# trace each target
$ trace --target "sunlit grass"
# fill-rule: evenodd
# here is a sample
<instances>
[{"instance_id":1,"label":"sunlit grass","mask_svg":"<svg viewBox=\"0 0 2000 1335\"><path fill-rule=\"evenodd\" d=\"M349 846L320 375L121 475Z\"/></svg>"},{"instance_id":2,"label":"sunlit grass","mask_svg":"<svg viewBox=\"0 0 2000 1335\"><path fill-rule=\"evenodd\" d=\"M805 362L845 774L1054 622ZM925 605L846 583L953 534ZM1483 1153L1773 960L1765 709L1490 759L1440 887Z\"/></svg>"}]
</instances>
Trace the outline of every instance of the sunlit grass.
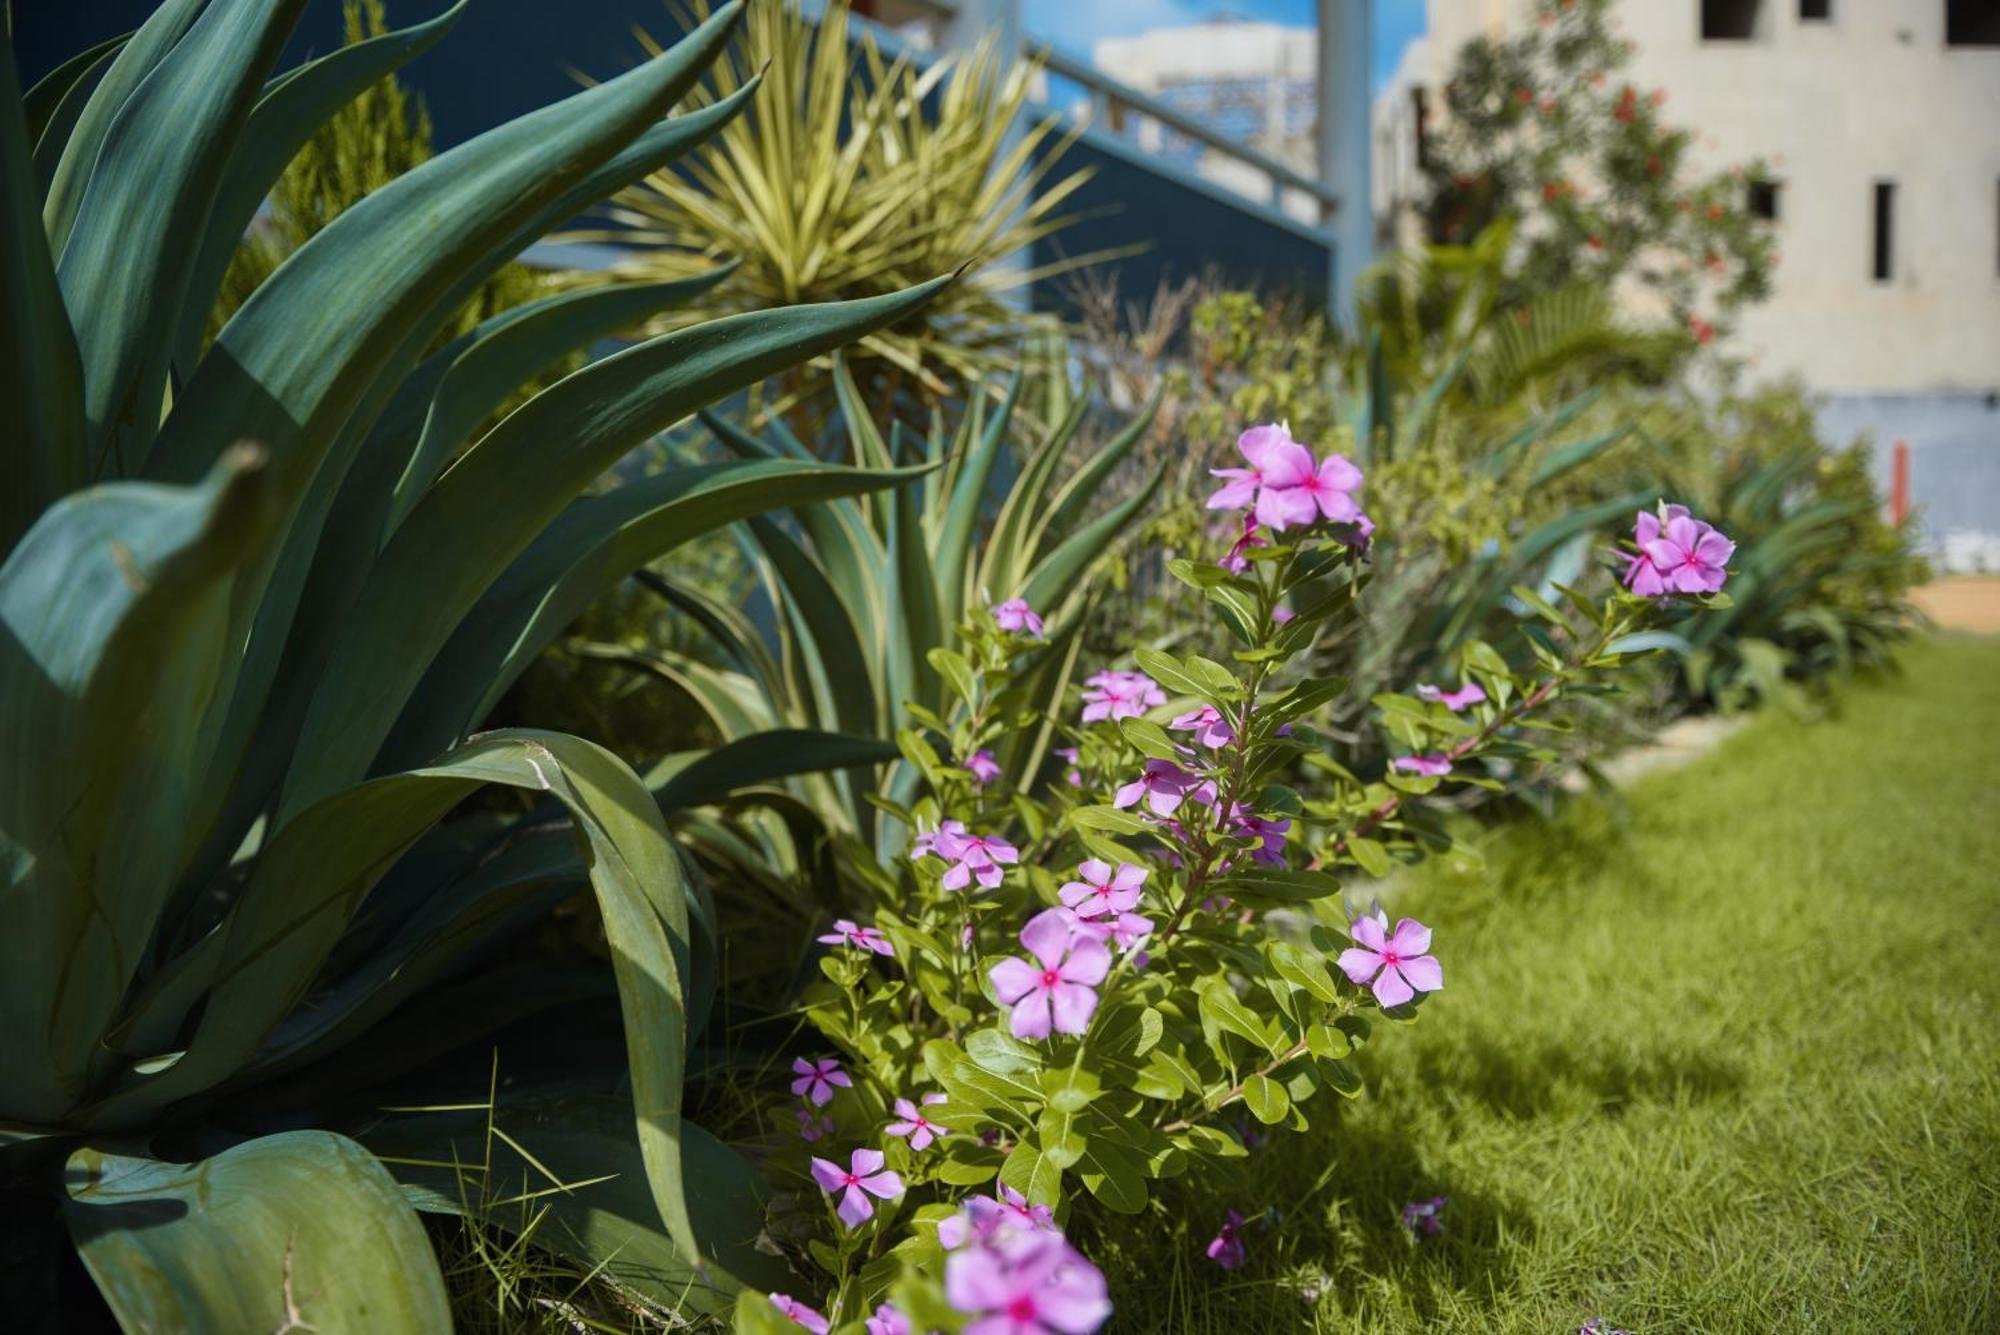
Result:
<instances>
[{"instance_id":1,"label":"sunlit grass","mask_svg":"<svg viewBox=\"0 0 2000 1335\"><path fill-rule=\"evenodd\" d=\"M1416 1026L1389 1031L1369 1052L1368 1093L1338 1111L1319 1103L1310 1135L1277 1139L1229 1177L1184 1182L1138 1228L1107 1221L1078 1240L1110 1270L1121 1309L1111 1328L1141 1331L1572 1331L1594 1316L1638 1332L1990 1330L2000 1328L2000 1013L2000 641L1945 640L1911 650L1905 680L1850 691L1838 719L1813 725L1767 716L1693 767L1639 784L1624 809L1580 803L1549 824L1507 831L1477 874L1433 868L1412 879L1394 906L1433 923L1448 985ZM1225 1275L1200 1253L1227 1207L1279 1209L1270 1230L1250 1233L1250 1265ZM1403 1203L1449 1194L1444 1237L1418 1245L1397 1222Z\"/></svg>"}]
</instances>

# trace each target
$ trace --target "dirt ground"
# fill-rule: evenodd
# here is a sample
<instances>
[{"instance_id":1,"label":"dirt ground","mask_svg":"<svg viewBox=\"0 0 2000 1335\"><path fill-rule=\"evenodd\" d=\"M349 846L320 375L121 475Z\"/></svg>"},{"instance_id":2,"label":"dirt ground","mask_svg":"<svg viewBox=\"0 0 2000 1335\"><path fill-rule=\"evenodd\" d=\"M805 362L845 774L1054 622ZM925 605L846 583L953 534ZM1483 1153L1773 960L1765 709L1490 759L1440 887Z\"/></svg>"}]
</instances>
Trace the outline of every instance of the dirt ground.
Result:
<instances>
[{"instance_id":1,"label":"dirt ground","mask_svg":"<svg viewBox=\"0 0 2000 1335\"><path fill-rule=\"evenodd\" d=\"M1913 591L1911 599L1942 628L1985 633L2000 633L2000 576L1961 576L1940 579Z\"/></svg>"}]
</instances>

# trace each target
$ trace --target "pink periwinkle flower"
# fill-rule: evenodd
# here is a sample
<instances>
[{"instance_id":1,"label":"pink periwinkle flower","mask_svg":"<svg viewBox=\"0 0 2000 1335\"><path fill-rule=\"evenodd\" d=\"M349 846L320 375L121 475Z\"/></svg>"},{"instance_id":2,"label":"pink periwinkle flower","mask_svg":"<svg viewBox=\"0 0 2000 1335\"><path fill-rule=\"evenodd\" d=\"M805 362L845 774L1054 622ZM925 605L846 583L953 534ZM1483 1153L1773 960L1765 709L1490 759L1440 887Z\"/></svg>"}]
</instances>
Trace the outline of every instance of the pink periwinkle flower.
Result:
<instances>
[{"instance_id":1,"label":"pink periwinkle flower","mask_svg":"<svg viewBox=\"0 0 2000 1335\"><path fill-rule=\"evenodd\" d=\"M1271 616L1273 623L1277 625L1284 625L1295 619L1297 614L1289 607L1281 604L1272 609Z\"/></svg>"},{"instance_id":2,"label":"pink periwinkle flower","mask_svg":"<svg viewBox=\"0 0 2000 1335\"><path fill-rule=\"evenodd\" d=\"M851 920L841 919L835 921L832 932L816 937L817 942L833 945L844 944L884 956L894 956L894 947L878 928L859 926Z\"/></svg>"},{"instance_id":3,"label":"pink periwinkle flower","mask_svg":"<svg viewBox=\"0 0 2000 1335\"><path fill-rule=\"evenodd\" d=\"M915 1335L907 1317L891 1304L882 1303L864 1323L867 1335Z\"/></svg>"},{"instance_id":4,"label":"pink periwinkle flower","mask_svg":"<svg viewBox=\"0 0 2000 1335\"><path fill-rule=\"evenodd\" d=\"M958 1311L974 1318L964 1327L965 1335L1089 1335L1101 1327L1112 1311L1103 1274L1058 1235L1029 1235L1006 1247L980 1246L955 1250L946 1260L945 1289L947 1300Z\"/></svg>"},{"instance_id":5,"label":"pink periwinkle flower","mask_svg":"<svg viewBox=\"0 0 2000 1335\"><path fill-rule=\"evenodd\" d=\"M1285 867L1285 850L1291 823L1289 819L1271 819L1260 816L1239 802L1233 806L1230 816L1231 832L1256 837L1261 841L1252 852L1253 860L1266 866Z\"/></svg>"},{"instance_id":6,"label":"pink periwinkle flower","mask_svg":"<svg viewBox=\"0 0 2000 1335\"><path fill-rule=\"evenodd\" d=\"M1015 598L996 605L992 609L992 615L999 628L1010 633L1023 634L1038 638L1044 634L1044 624L1042 619L1024 599Z\"/></svg>"},{"instance_id":7,"label":"pink periwinkle flower","mask_svg":"<svg viewBox=\"0 0 2000 1335\"><path fill-rule=\"evenodd\" d=\"M939 842L949 837L962 837L967 832L962 821L946 819L934 830L920 830L913 840L909 855L913 861L928 856L937 856L949 859L949 855L939 850Z\"/></svg>"},{"instance_id":8,"label":"pink periwinkle flower","mask_svg":"<svg viewBox=\"0 0 2000 1335\"><path fill-rule=\"evenodd\" d=\"M841 1198L835 1212L847 1229L854 1229L874 1215L874 1206L869 1196L893 1200L903 1195L904 1187L901 1177L893 1171L883 1171L885 1157L880 1150L862 1148L852 1151L849 1168L844 1169L834 1162L815 1156L811 1161L811 1174L826 1193L840 1193Z\"/></svg>"},{"instance_id":9,"label":"pink periwinkle flower","mask_svg":"<svg viewBox=\"0 0 2000 1335\"><path fill-rule=\"evenodd\" d=\"M1079 918L1075 926L1079 934L1092 936L1101 942L1115 943L1122 952L1129 952L1154 930L1155 925L1152 919L1131 911L1090 918ZM1145 963L1143 955L1133 962L1143 969Z\"/></svg>"},{"instance_id":10,"label":"pink periwinkle flower","mask_svg":"<svg viewBox=\"0 0 2000 1335\"><path fill-rule=\"evenodd\" d=\"M1443 985L1441 965L1429 952L1432 930L1412 918L1403 918L1396 923L1393 933L1386 933L1381 918L1363 915L1350 925L1350 935L1358 945L1343 951L1336 962L1354 984L1370 986L1379 1004L1386 1008L1402 1005L1418 993L1440 990Z\"/></svg>"},{"instance_id":11,"label":"pink periwinkle flower","mask_svg":"<svg viewBox=\"0 0 2000 1335\"><path fill-rule=\"evenodd\" d=\"M1088 919L1125 912L1137 907L1148 872L1135 864L1121 863L1114 869L1104 860L1092 858L1079 864L1076 879L1063 884L1057 892L1062 903L1074 911L1079 918Z\"/></svg>"},{"instance_id":12,"label":"pink periwinkle flower","mask_svg":"<svg viewBox=\"0 0 2000 1335\"><path fill-rule=\"evenodd\" d=\"M1436 1237L1444 1230L1440 1214L1448 1203L1448 1196L1440 1195L1427 1201L1407 1203L1402 1210L1402 1221L1415 1237Z\"/></svg>"},{"instance_id":13,"label":"pink periwinkle flower","mask_svg":"<svg viewBox=\"0 0 2000 1335\"><path fill-rule=\"evenodd\" d=\"M1211 705L1205 704L1198 709L1176 716L1168 726L1172 730L1194 732L1196 741L1202 746L1217 749L1227 746L1235 739L1235 734L1220 711Z\"/></svg>"},{"instance_id":14,"label":"pink periwinkle flower","mask_svg":"<svg viewBox=\"0 0 2000 1335\"><path fill-rule=\"evenodd\" d=\"M1451 759L1440 751L1422 754L1398 757L1392 762L1396 769L1429 777L1442 777L1452 772L1453 766Z\"/></svg>"},{"instance_id":15,"label":"pink periwinkle flower","mask_svg":"<svg viewBox=\"0 0 2000 1335\"><path fill-rule=\"evenodd\" d=\"M791 1068L798 1077L790 1086L792 1094L804 1097L815 1106L825 1106L833 1097L834 1087L852 1087L851 1077L841 1069L837 1059L829 1057L809 1061L803 1058L795 1058Z\"/></svg>"},{"instance_id":16,"label":"pink periwinkle flower","mask_svg":"<svg viewBox=\"0 0 2000 1335\"><path fill-rule=\"evenodd\" d=\"M831 1116L819 1115L804 1107L795 1110L795 1116L799 1124L799 1132L801 1139L808 1143L813 1143L835 1131L835 1124Z\"/></svg>"},{"instance_id":17,"label":"pink periwinkle flower","mask_svg":"<svg viewBox=\"0 0 2000 1335\"><path fill-rule=\"evenodd\" d=\"M1225 1270L1233 1270L1240 1267L1246 1259L1245 1247L1240 1235L1245 1222L1243 1215L1235 1209L1229 1209L1218 1234L1206 1247L1206 1255Z\"/></svg>"},{"instance_id":18,"label":"pink periwinkle flower","mask_svg":"<svg viewBox=\"0 0 2000 1335\"><path fill-rule=\"evenodd\" d=\"M1000 778L1003 771L991 751L983 749L974 752L972 756L965 761L963 768L971 774L976 785L982 787Z\"/></svg>"},{"instance_id":19,"label":"pink periwinkle flower","mask_svg":"<svg viewBox=\"0 0 2000 1335\"><path fill-rule=\"evenodd\" d=\"M1443 704L1455 714L1473 705L1485 702L1488 698L1482 687L1476 682L1467 682L1455 691L1445 691L1433 685L1421 684L1415 690L1416 695L1422 699Z\"/></svg>"},{"instance_id":20,"label":"pink periwinkle flower","mask_svg":"<svg viewBox=\"0 0 2000 1335\"><path fill-rule=\"evenodd\" d=\"M1016 957L1001 961L990 969L989 977L1000 1002L1012 1008L1010 1027L1014 1036L1024 1040L1048 1038L1052 1030L1073 1036L1083 1034L1097 1005L1096 985L1102 982L1110 967L1111 953L1096 937L1076 932L1077 916L1069 909L1051 908L1036 915L1024 927L1019 936L1035 963Z\"/></svg>"},{"instance_id":21,"label":"pink periwinkle flower","mask_svg":"<svg viewBox=\"0 0 2000 1335\"><path fill-rule=\"evenodd\" d=\"M941 830L933 846L938 855L954 864L944 874L941 883L948 890L963 890L974 880L985 889L996 888L1003 879L1002 865L1018 863L1018 850L1008 841L996 835L973 835L959 831Z\"/></svg>"},{"instance_id":22,"label":"pink periwinkle flower","mask_svg":"<svg viewBox=\"0 0 2000 1335\"><path fill-rule=\"evenodd\" d=\"M1063 778L1065 783L1072 787L1079 788L1083 787L1083 778L1079 766L1079 750L1075 747L1059 747L1053 749L1053 754L1069 762Z\"/></svg>"},{"instance_id":23,"label":"pink periwinkle flower","mask_svg":"<svg viewBox=\"0 0 2000 1335\"><path fill-rule=\"evenodd\" d=\"M1253 549L1270 546L1268 540L1261 536L1255 516L1245 516L1240 534L1217 564L1234 575L1244 573L1250 565L1247 553ZM1215 504L1212 498L1210 504Z\"/></svg>"},{"instance_id":24,"label":"pink periwinkle flower","mask_svg":"<svg viewBox=\"0 0 2000 1335\"><path fill-rule=\"evenodd\" d=\"M1212 476L1226 479L1225 484L1208 498L1206 504L1209 509L1240 510L1254 507L1265 482L1265 469L1274 452L1288 446L1294 449L1303 449L1293 442L1288 429L1279 423L1250 427L1239 435L1238 448L1250 468L1210 469Z\"/></svg>"},{"instance_id":25,"label":"pink periwinkle flower","mask_svg":"<svg viewBox=\"0 0 2000 1335\"><path fill-rule=\"evenodd\" d=\"M1154 680L1140 672L1104 670L1085 680L1083 694L1085 706L1082 715L1083 723L1142 717L1148 709L1166 703L1165 694Z\"/></svg>"},{"instance_id":26,"label":"pink periwinkle flower","mask_svg":"<svg viewBox=\"0 0 2000 1335\"><path fill-rule=\"evenodd\" d=\"M830 1328L828 1320L816 1310L785 1294L771 1293L768 1299L777 1310L791 1321L815 1335L826 1335Z\"/></svg>"},{"instance_id":27,"label":"pink periwinkle flower","mask_svg":"<svg viewBox=\"0 0 2000 1335\"><path fill-rule=\"evenodd\" d=\"M894 1110L898 1119L887 1124L886 1131L891 1135L906 1138L912 1150L921 1151L928 1148L935 1140L949 1134L949 1130L927 1120L918 1105L905 1098L898 1097L894 1102ZM934 1092L922 1096L922 1105L929 1106L948 1101L944 1093Z\"/></svg>"},{"instance_id":28,"label":"pink periwinkle flower","mask_svg":"<svg viewBox=\"0 0 2000 1335\"><path fill-rule=\"evenodd\" d=\"M1000 1197L976 1196L963 1200L960 1212L938 1223L939 1244L949 1251L973 1242L1006 1245L1028 1235L1042 1233L1060 1236L1051 1207L1044 1204L1030 1204L1025 1196L1015 1188L1002 1186Z\"/></svg>"},{"instance_id":29,"label":"pink periwinkle flower","mask_svg":"<svg viewBox=\"0 0 2000 1335\"><path fill-rule=\"evenodd\" d=\"M1168 761L1149 758L1140 777L1116 791L1113 806L1120 808L1133 807L1143 799L1154 814L1164 817L1171 816L1187 799L1212 805L1219 799L1215 783Z\"/></svg>"},{"instance_id":30,"label":"pink periwinkle flower","mask_svg":"<svg viewBox=\"0 0 2000 1335\"><path fill-rule=\"evenodd\" d=\"M1636 515L1633 540L1638 552L1629 559L1623 581L1628 588L1642 596L1662 597L1677 593L1696 594L1720 591L1727 577L1726 566L1736 545L1706 522L1694 519L1684 505L1664 504L1659 514L1643 511Z\"/></svg>"}]
</instances>

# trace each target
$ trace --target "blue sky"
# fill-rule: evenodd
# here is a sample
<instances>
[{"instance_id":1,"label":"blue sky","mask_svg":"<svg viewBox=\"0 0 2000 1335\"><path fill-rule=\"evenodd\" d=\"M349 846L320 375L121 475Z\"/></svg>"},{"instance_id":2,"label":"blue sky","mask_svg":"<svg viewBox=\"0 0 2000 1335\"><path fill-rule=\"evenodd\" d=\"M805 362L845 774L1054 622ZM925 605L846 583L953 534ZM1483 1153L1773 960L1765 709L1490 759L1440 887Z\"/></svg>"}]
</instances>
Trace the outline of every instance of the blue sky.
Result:
<instances>
[{"instance_id":1,"label":"blue sky","mask_svg":"<svg viewBox=\"0 0 2000 1335\"><path fill-rule=\"evenodd\" d=\"M1308 27L1315 23L1316 0L1024 0L1024 19L1029 32L1087 58L1092 42L1103 37L1128 35L1156 28L1194 24L1223 15ZM1373 0L1375 13L1373 70L1378 86L1393 72L1406 44L1424 31L1424 0Z\"/></svg>"}]
</instances>

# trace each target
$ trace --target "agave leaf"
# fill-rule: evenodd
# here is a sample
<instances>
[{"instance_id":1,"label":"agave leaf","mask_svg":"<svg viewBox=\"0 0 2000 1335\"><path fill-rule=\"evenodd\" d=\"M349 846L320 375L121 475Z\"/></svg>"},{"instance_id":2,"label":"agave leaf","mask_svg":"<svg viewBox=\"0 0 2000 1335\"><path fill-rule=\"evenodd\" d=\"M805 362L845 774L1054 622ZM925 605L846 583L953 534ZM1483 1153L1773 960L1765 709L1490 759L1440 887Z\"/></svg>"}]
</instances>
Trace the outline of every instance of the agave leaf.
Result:
<instances>
[{"instance_id":1,"label":"agave leaf","mask_svg":"<svg viewBox=\"0 0 2000 1335\"><path fill-rule=\"evenodd\" d=\"M584 368L529 401L468 451L411 514L377 561L307 716L281 808L285 813L362 776L427 666L475 601L573 496L638 442L716 398L921 307L948 278L889 297L749 314L670 333Z\"/></svg>"},{"instance_id":2,"label":"agave leaf","mask_svg":"<svg viewBox=\"0 0 2000 1335\"><path fill-rule=\"evenodd\" d=\"M1036 529L1030 550L1039 553L1050 540L1061 541L1067 537L1095 499L1099 488L1144 436L1151 425L1165 394L1164 383L1136 416L1067 481L1057 493L1049 510Z\"/></svg>"},{"instance_id":3,"label":"agave leaf","mask_svg":"<svg viewBox=\"0 0 2000 1335\"><path fill-rule=\"evenodd\" d=\"M23 99L27 136L31 145L38 144L57 113L58 108L94 70L105 68L134 33L126 32L103 41L76 54L65 60L28 90ZM11 41L11 31L4 38Z\"/></svg>"},{"instance_id":4,"label":"agave leaf","mask_svg":"<svg viewBox=\"0 0 2000 1335\"><path fill-rule=\"evenodd\" d=\"M928 648L946 644L946 629L940 616L936 573L924 544L922 527L911 488L896 489L888 536L890 608L883 628L889 638L887 658L890 704L915 701L936 709L942 702L941 679L929 660ZM901 720L884 720L892 725Z\"/></svg>"},{"instance_id":5,"label":"agave leaf","mask_svg":"<svg viewBox=\"0 0 2000 1335\"><path fill-rule=\"evenodd\" d=\"M937 581L943 593L939 615L954 623L963 615L966 592L968 555L993 471L1023 389L1024 369L1017 366L1003 395L983 433L976 433L972 450L957 464L948 507L935 542Z\"/></svg>"},{"instance_id":6,"label":"agave leaf","mask_svg":"<svg viewBox=\"0 0 2000 1335\"><path fill-rule=\"evenodd\" d=\"M47 506L82 484L86 477L80 360L45 239L10 40L0 36L0 178L0 326L0 400L16 405L0 459L7 481L0 495L0 553L7 552Z\"/></svg>"},{"instance_id":7,"label":"agave leaf","mask_svg":"<svg viewBox=\"0 0 2000 1335\"><path fill-rule=\"evenodd\" d=\"M1103 552L1129 532L1132 520L1150 502L1166 474L1167 462L1163 461L1155 467L1146 482L1123 501L1061 543L1027 575L1022 595L1032 606L1053 607Z\"/></svg>"},{"instance_id":8,"label":"agave leaf","mask_svg":"<svg viewBox=\"0 0 2000 1335\"><path fill-rule=\"evenodd\" d=\"M1087 396L1077 395L1064 416L1037 447L1011 489L997 517L978 572L980 586L996 599L1015 597L1034 557L1028 546L1033 526L1048 513L1048 488L1088 403Z\"/></svg>"},{"instance_id":9,"label":"agave leaf","mask_svg":"<svg viewBox=\"0 0 2000 1335\"><path fill-rule=\"evenodd\" d=\"M47 511L0 566L0 737L6 774L36 777L0 788L0 842L9 870L9 930L0 936L0 1067L9 1073L1 1116L52 1117L83 1090L91 1056L140 960L177 860L198 714L218 678L228 589L237 557L268 528L274 507L259 452L247 446L227 457L210 480L194 489L118 483L77 493Z\"/></svg>"},{"instance_id":10,"label":"agave leaf","mask_svg":"<svg viewBox=\"0 0 2000 1335\"><path fill-rule=\"evenodd\" d=\"M197 250L230 155L305 0L242 0L232 4L211 4L119 110L104 138L56 269L84 367L85 409L94 475L126 476L136 468L158 430L172 347L168 334L178 328Z\"/></svg>"},{"instance_id":11,"label":"agave leaf","mask_svg":"<svg viewBox=\"0 0 2000 1335\"><path fill-rule=\"evenodd\" d=\"M817 704L815 717L850 732L869 732L878 725L878 706L860 632L862 624L828 583L823 572L787 533L767 519L755 519L747 526L786 596L777 599L795 630L794 645Z\"/></svg>"},{"instance_id":12,"label":"agave leaf","mask_svg":"<svg viewBox=\"0 0 2000 1335\"><path fill-rule=\"evenodd\" d=\"M779 676L778 669L756 628L738 608L728 605L700 590L679 584L648 569L641 569L633 575L639 583L691 618L716 641L738 671L760 681L775 683Z\"/></svg>"},{"instance_id":13,"label":"agave leaf","mask_svg":"<svg viewBox=\"0 0 2000 1335\"><path fill-rule=\"evenodd\" d=\"M29 143L33 148L34 175L38 188L36 206L38 215L57 165L84 110L130 34L84 55L87 59L74 78L59 89L49 88L58 98L44 109L36 100L36 94L65 72L61 69L44 79L29 95L27 109Z\"/></svg>"},{"instance_id":14,"label":"agave leaf","mask_svg":"<svg viewBox=\"0 0 2000 1335\"><path fill-rule=\"evenodd\" d=\"M197 1164L173 1164L86 1148L69 1158L64 1214L87 1269L125 1331L249 1331L310 1330L332 1335L426 1335L451 1328L451 1316L441 1273L419 1220L382 1164L354 1141L327 1131L294 1131L250 1141Z\"/></svg>"},{"instance_id":15,"label":"agave leaf","mask_svg":"<svg viewBox=\"0 0 2000 1335\"><path fill-rule=\"evenodd\" d=\"M469 0L461 0L431 20L345 46L289 72L262 94L252 111L240 144L219 184L209 220L202 231L172 349L172 362L184 376L194 368L211 308L234 253L264 200L299 150L336 111L437 42L458 22Z\"/></svg>"},{"instance_id":16,"label":"agave leaf","mask_svg":"<svg viewBox=\"0 0 2000 1335\"><path fill-rule=\"evenodd\" d=\"M894 742L808 729L776 729L740 738L715 750L667 757L647 772L645 779L662 811L670 815L682 808L718 801L739 788L803 774L840 769L870 768L896 760L900 753Z\"/></svg>"}]
</instances>

